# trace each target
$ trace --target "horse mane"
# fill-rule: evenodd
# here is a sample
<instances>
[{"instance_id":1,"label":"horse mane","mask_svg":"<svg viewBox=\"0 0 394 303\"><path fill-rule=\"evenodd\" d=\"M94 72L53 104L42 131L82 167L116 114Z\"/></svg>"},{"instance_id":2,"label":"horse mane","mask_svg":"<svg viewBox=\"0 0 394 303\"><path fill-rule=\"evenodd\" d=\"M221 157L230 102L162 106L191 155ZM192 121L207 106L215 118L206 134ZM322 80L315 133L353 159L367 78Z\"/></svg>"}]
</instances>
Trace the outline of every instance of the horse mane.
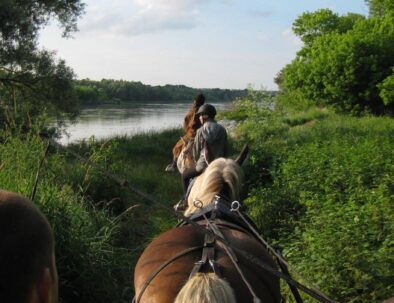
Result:
<instances>
[{"instance_id":1,"label":"horse mane","mask_svg":"<svg viewBox=\"0 0 394 303\"><path fill-rule=\"evenodd\" d=\"M203 174L197 177L191 190L189 195L188 202L189 207L184 214L185 216L189 216L194 213L197 209L194 205L195 200L201 201L203 208L213 201L215 195L222 194L226 195L231 201L235 200L239 200L243 176L241 167L232 159L219 158L211 162Z\"/></svg>"},{"instance_id":2,"label":"horse mane","mask_svg":"<svg viewBox=\"0 0 394 303\"><path fill-rule=\"evenodd\" d=\"M228 282L222 279L213 273L198 273L190 279L188 281L183 287L175 299L174 303L220 303L224 302L229 303L236 303L234 292Z\"/></svg>"}]
</instances>

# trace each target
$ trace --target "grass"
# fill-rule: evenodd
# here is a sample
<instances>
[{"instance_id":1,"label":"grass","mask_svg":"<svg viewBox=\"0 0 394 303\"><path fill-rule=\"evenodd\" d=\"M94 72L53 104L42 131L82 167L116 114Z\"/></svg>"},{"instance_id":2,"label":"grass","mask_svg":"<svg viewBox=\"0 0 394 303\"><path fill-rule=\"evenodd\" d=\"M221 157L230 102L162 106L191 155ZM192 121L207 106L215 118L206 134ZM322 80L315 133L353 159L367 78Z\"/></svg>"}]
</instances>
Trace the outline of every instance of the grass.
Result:
<instances>
[{"instance_id":1,"label":"grass","mask_svg":"<svg viewBox=\"0 0 394 303\"><path fill-rule=\"evenodd\" d=\"M263 111L256 116L256 107L250 99L251 107L244 101L240 110L244 118L237 129L239 137L250 144L251 152L246 172L249 188L248 204L251 216L271 242L282 247L287 258L301 273L316 284L333 299L342 302L381 302L392 295L392 281L394 277L388 268L394 268L393 230L394 164L394 120L387 117L353 117L337 114L327 109L311 108L305 112ZM309 298L305 298L305 302L314 302ZM289 293L284 295L291 301Z\"/></svg>"},{"instance_id":2,"label":"grass","mask_svg":"<svg viewBox=\"0 0 394 303\"><path fill-rule=\"evenodd\" d=\"M98 210L92 205L90 200L79 191L61 180L58 168L65 166L64 157L52 150L45 162L34 201L37 205L47 216L55 232L57 260L61 298L61 302L106 302L110 300L116 302L124 302L129 301L131 295L132 275L130 264L133 260L133 255L129 249L117 246L116 242L121 241L121 225L109 215L107 210ZM21 137L3 135L3 143L0 147L0 180L1 188L7 190L30 196L33 188L34 178L39 162L43 156L46 144L33 135Z\"/></svg>"}]
</instances>

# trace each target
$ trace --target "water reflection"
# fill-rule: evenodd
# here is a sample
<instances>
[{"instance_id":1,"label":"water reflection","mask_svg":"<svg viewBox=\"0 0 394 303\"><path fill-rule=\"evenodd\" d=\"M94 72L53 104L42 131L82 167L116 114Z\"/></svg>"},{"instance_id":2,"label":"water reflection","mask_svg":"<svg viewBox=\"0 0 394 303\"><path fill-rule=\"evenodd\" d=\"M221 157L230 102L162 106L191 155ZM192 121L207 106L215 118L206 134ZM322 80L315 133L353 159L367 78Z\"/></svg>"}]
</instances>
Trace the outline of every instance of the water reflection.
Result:
<instances>
[{"instance_id":1,"label":"water reflection","mask_svg":"<svg viewBox=\"0 0 394 303\"><path fill-rule=\"evenodd\" d=\"M81 114L77 121L73 124L69 124L66 129L68 136L64 135L59 141L63 145L93 136L100 139L107 138L117 135L133 135L140 132L157 131L170 128L181 127L185 114L190 109L191 103L134 103L133 105L103 106L104 107L89 108L82 110ZM219 111L231 105L228 103L212 103Z\"/></svg>"}]
</instances>

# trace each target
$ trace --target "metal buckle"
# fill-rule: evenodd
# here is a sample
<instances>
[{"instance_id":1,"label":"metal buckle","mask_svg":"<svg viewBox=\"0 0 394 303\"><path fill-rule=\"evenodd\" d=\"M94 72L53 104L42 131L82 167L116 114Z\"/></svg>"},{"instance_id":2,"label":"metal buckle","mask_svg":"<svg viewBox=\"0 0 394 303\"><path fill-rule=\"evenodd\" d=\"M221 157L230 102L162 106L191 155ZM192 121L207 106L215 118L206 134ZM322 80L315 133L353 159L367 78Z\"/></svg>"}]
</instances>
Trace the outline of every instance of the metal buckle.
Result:
<instances>
[{"instance_id":1,"label":"metal buckle","mask_svg":"<svg viewBox=\"0 0 394 303\"><path fill-rule=\"evenodd\" d=\"M233 201L231 204L231 210L229 211L233 212L237 212L239 210L240 206L241 206L239 201Z\"/></svg>"}]
</instances>

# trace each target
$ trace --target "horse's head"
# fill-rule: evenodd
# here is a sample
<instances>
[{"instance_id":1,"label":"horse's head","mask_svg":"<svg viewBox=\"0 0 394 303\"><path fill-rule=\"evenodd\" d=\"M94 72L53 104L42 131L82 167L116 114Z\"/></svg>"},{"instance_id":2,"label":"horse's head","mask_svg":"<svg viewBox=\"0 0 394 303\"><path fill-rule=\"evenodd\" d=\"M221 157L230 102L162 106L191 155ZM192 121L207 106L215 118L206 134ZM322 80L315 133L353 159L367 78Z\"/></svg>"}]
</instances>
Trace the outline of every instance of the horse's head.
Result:
<instances>
[{"instance_id":1,"label":"horse's head","mask_svg":"<svg viewBox=\"0 0 394 303\"><path fill-rule=\"evenodd\" d=\"M197 177L191 190L188 199L188 208L185 212L185 216L189 216L194 213L197 209L194 204L194 201L200 201L204 207L211 203L216 195L220 195L225 197L231 201L239 200L243 177L243 173L241 167L235 160L222 158L218 158L211 163L207 168L204 173Z\"/></svg>"}]
</instances>

